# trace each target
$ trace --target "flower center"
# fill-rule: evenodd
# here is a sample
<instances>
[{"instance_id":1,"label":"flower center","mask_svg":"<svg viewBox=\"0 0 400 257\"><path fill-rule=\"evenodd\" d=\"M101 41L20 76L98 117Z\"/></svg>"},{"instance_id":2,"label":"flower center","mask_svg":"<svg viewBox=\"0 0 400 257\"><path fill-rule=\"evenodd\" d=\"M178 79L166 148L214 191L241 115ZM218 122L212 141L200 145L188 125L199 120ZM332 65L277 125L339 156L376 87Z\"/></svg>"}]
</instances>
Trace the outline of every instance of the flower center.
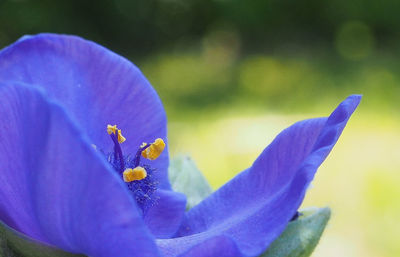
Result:
<instances>
[{"instance_id":1,"label":"flower center","mask_svg":"<svg viewBox=\"0 0 400 257\"><path fill-rule=\"evenodd\" d=\"M163 151L165 147L165 143L161 138L157 138L153 143L143 143L138 149L134 157L130 155L123 155L120 143L121 144L126 141L126 138L122 136L121 130L118 129L116 125L112 126L108 124L107 128L107 132L110 136L114 144L114 151L106 155L108 161L113 167L118 174L124 181L131 192L138 205L142 210L144 215L149 207L154 204L157 199L152 196L157 187L158 182L154 178L154 173L156 170L149 165L141 162L142 157L151 160L157 159Z\"/></svg>"}]
</instances>

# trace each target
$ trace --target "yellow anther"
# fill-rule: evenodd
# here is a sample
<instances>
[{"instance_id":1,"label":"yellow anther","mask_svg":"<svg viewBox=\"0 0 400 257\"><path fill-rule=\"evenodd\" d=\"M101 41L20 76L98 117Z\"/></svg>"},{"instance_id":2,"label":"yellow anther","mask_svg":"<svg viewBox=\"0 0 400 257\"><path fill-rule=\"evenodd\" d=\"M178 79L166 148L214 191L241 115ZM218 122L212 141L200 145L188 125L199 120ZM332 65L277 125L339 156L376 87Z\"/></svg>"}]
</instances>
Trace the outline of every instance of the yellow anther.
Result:
<instances>
[{"instance_id":1,"label":"yellow anther","mask_svg":"<svg viewBox=\"0 0 400 257\"><path fill-rule=\"evenodd\" d=\"M107 125L107 132L110 136L112 133L115 134L117 130L117 125L111 126L112 125Z\"/></svg>"},{"instance_id":2,"label":"yellow anther","mask_svg":"<svg viewBox=\"0 0 400 257\"><path fill-rule=\"evenodd\" d=\"M126 138L123 136L122 135L121 130L118 130L118 141L120 144L126 141Z\"/></svg>"},{"instance_id":3,"label":"yellow anther","mask_svg":"<svg viewBox=\"0 0 400 257\"><path fill-rule=\"evenodd\" d=\"M147 177L147 173L145 169L142 167L139 166L133 169L129 168L124 171L123 174L123 178L125 182L131 182L137 180L141 180Z\"/></svg>"},{"instance_id":4,"label":"yellow anther","mask_svg":"<svg viewBox=\"0 0 400 257\"><path fill-rule=\"evenodd\" d=\"M143 142L140 147L141 148L145 148L143 147L147 146L147 143Z\"/></svg>"},{"instance_id":5,"label":"yellow anther","mask_svg":"<svg viewBox=\"0 0 400 257\"><path fill-rule=\"evenodd\" d=\"M114 134L118 133L117 134L118 138L118 142L120 143L124 143L122 142L126 141L126 138L122 136L121 130L117 128L117 125L112 125L114 126L108 125L107 126L107 132L109 135Z\"/></svg>"},{"instance_id":6,"label":"yellow anther","mask_svg":"<svg viewBox=\"0 0 400 257\"><path fill-rule=\"evenodd\" d=\"M161 138L157 138L149 147L142 151L142 156L150 160L154 160L158 158L163 151L165 147L165 143L164 142Z\"/></svg>"}]
</instances>

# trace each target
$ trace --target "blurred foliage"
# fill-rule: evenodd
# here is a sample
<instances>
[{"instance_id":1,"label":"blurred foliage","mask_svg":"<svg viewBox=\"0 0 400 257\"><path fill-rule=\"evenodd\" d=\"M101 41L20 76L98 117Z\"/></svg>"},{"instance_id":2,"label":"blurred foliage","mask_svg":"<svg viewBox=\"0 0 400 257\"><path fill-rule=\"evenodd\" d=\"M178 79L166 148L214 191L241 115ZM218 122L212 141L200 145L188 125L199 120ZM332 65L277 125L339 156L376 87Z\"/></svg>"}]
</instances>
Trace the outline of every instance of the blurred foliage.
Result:
<instances>
[{"instance_id":1,"label":"blurred foliage","mask_svg":"<svg viewBox=\"0 0 400 257\"><path fill-rule=\"evenodd\" d=\"M335 257L340 256L375 256L400 257L399 239L400 195L399 189L400 151L400 76L398 72L400 65L400 1L346 0L321 1L315 0L254 0L250 1L230 0L106 0L88 1L66 0L0 0L0 47L10 44L22 35L49 32L75 34L99 43L128 58L140 67L161 96L169 117L169 138L171 153L189 152L215 189L250 164L280 130L301 119L327 114L348 94L359 93L364 95L362 102L333 152L317 174L314 188L309 191L304 205L331 206L333 211L331 223L313 256Z\"/></svg>"},{"instance_id":2,"label":"blurred foliage","mask_svg":"<svg viewBox=\"0 0 400 257\"><path fill-rule=\"evenodd\" d=\"M76 34L84 36L121 52L125 55L147 55L161 49L168 49L174 46L178 47L199 41L209 32L217 27L225 27L233 29L237 34L247 52L259 53L259 49L271 49L283 47L288 43L293 45L312 44L332 44L339 27L350 20L360 20L374 32L378 38L378 47L395 43L398 38L400 29L399 2L395 0L376 1L370 0L338 0L326 2L315 0L294 1L290 0L260 0L246 1L234 0L230 1L222 0L101 0L94 1L60 0L56 1L48 0L0 0L1 45L10 43L22 34L46 31Z\"/></svg>"},{"instance_id":3,"label":"blurred foliage","mask_svg":"<svg viewBox=\"0 0 400 257\"><path fill-rule=\"evenodd\" d=\"M314 0L299 1L259 0L250 1L200 0L150 0L146 1L124 0L102 0L92 1L56 0L0 0L0 45L7 45L22 35L46 32L76 34L100 43L127 57L140 66L167 104L167 110L173 115L184 110L212 109L233 104L249 105L293 112L319 108L328 101L334 102L350 93L361 93L375 100L366 103L372 108L382 104L390 109L400 100L397 70L400 63L395 57L399 52L400 30L400 2L393 0L380 1L364 0L347 1L341 0L326 2Z\"/></svg>"}]
</instances>

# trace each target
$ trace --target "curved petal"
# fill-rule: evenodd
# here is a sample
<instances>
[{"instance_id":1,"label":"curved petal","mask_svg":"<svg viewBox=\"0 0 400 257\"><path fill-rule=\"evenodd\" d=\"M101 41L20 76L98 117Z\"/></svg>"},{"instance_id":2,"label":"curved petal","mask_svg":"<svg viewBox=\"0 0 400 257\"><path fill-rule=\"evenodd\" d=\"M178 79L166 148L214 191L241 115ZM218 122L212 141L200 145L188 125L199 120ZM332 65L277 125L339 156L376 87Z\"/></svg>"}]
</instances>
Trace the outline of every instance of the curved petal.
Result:
<instances>
[{"instance_id":1,"label":"curved petal","mask_svg":"<svg viewBox=\"0 0 400 257\"><path fill-rule=\"evenodd\" d=\"M89 256L158 256L155 242L142 220L141 215L122 182L90 144L83 132L75 127L62 108L46 99L36 88L19 85L5 85L0 83L0 156L0 219L10 226L32 238L58 247L64 250L76 253L83 253Z\"/></svg>"},{"instance_id":2,"label":"curved petal","mask_svg":"<svg viewBox=\"0 0 400 257\"><path fill-rule=\"evenodd\" d=\"M324 118L306 120L295 124L282 132L263 152L250 168L240 174L189 211L186 218L177 234L178 238L157 242L163 252L184 253L188 249L208 239L222 234L230 237L234 240L243 256L258 256L282 232L302 202L305 192L317 169L326 157L336 142L351 115L360 101L360 96L351 96L341 103L328 119Z\"/></svg>"},{"instance_id":3,"label":"curved petal","mask_svg":"<svg viewBox=\"0 0 400 257\"><path fill-rule=\"evenodd\" d=\"M0 80L17 81L44 88L49 97L56 99L62 106L66 108L71 116L87 133L91 141L99 148L107 152L112 150L112 142L106 132L105 134L107 124L117 124L122 131L127 140L122 146L123 150L126 154L134 154L142 142L152 142L159 137L166 140L166 116L160 100L156 93L139 69L127 60L101 46L74 36L47 34L40 34L35 36L26 36L0 52ZM167 175L168 159L168 149L151 165L158 170L157 175L162 189L170 189Z\"/></svg>"},{"instance_id":4,"label":"curved petal","mask_svg":"<svg viewBox=\"0 0 400 257\"><path fill-rule=\"evenodd\" d=\"M156 238L168 238L174 235L177 231L182 222L182 219L185 211L186 205L186 196L180 193L175 192L168 190L157 190L154 197L159 200L156 201L157 208L152 208L145 214L144 221L152 233Z\"/></svg>"},{"instance_id":5,"label":"curved petal","mask_svg":"<svg viewBox=\"0 0 400 257\"><path fill-rule=\"evenodd\" d=\"M208 257L214 256L233 257L237 257L242 255L236 245L234 241L230 238L226 236L219 236L208 239L200 244L193 247L178 257L199 257L210 256Z\"/></svg>"}]
</instances>

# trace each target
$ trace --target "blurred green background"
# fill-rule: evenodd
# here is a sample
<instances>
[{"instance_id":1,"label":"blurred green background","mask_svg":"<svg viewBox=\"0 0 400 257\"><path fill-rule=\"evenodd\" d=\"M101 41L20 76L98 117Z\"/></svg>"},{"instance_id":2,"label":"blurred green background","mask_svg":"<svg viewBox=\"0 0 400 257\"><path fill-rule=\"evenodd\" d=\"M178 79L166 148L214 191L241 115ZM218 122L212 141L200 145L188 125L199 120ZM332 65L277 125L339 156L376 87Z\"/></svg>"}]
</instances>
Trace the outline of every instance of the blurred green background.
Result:
<instances>
[{"instance_id":1,"label":"blurred green background","mask_svg":"<svg viewBox=\"0 0 400 257\"><path fill-rule=\"evenodd\" d=\"M400 2L396 0L380 1L367 0L301 1L277 0L230 1L222 0L106 0L88 1L18 0L10 1L0 0L0 47L6 46L25 34L48 32L75 34L97 42L126 57L139 66L159 93L165 105L169 119L169 139L172 155L179 153L190 153L215 189L252 163L265 146L283 129L300 119L328 115L348 94L359 93L364 95L362 102L332 153L320 169L303 206L330 206L333 210L332 219L313 257L349 256L375 256L400 257L400 172L400 76L398 72L400 65Z\"/></svg>"}]
</instances>

